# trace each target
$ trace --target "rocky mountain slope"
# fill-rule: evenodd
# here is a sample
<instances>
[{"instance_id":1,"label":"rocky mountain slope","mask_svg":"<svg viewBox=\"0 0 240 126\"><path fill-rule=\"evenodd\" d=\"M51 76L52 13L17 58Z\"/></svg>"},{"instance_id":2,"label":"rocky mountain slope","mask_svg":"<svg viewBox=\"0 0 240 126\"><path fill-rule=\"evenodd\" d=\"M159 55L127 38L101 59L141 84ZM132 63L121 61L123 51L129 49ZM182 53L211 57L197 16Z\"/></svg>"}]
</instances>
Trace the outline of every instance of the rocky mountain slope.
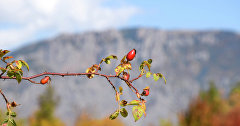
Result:
<instances>
[{"instance_id":1,"label":"rocky mountain slope","mask_svg":"<svg viewBox=\"0 0 240 126\"><path fill-rule=\"evenodd\" d=\"M12 53L17 58L26 60L30 64L30 69L29 75L46 71L53 72L83 72L93 64L97 63L103 58L111 54L117 55L119 59L134 47L137 51L136 59L132 63L134 68L132 74L138 73L138 67L142 61L151 58L153 59L152 68L152 72L160 72L164 74L167 79L167 85L164 85L164 81L160 81L156 82L151 79L141 78L134 83L137 88L141 89L148 85L151 87L150 95L147 99L147 117L135 123L131 115L127 118L121 119L129 125L139 125L151 123L158 124L160 119L170 118L176 121L176 113L187 107L190 99L198 94L199 89L206 89L210 80L214 80L218 87L223 89L226 93L235 82L240 80L240 60L239 56L240 52L240 35L236 33L227 31L169 31L147 28L138 28L134 29L109 30L101 32L91 32L79 34L63 34L47 40L43 40L31 45L26 46ZM116 109L115 97L112 88L104 78L98 77L89 80L85 77L53 77L52 85L55 89L58 95L61 96L61 102L58 107L57 111L57 115L67 121L73 121L77 115L84 111L92 113L94 117L106 117ZM18 86L15 81L0 81L2 89L8 90L7 95L22 104L18 109L20 115L27 116L37 109L37 96L43 92L45 86L37 85L33 85L25 81ZM121 81L112 80L117 86L122 85L127 93L123 96L128 100L134 99L135 95L131 93ZM115 65L120 61L113 61L111 65L103 65L103 73L109 73L114 74Z\"/></svg>"}]
</instances>

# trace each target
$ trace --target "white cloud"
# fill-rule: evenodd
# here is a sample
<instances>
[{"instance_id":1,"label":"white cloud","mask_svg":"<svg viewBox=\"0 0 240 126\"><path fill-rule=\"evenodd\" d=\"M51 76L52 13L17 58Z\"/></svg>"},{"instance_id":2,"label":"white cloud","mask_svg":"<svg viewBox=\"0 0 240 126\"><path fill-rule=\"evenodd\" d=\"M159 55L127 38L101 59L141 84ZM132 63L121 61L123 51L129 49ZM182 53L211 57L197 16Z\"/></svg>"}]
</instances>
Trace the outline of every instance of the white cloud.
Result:
<instances>
[{"instance_id":1,"label":"white cloud","mask_svg":"<svg viewBox=\"0 0 240 126\"><path fill-rule=\"evenodd\" d=\"M5 49L9 49L14 48L26 42L33 40L38 37L38 34L47 34L51 32L51 34L55 34L63 32L72 32L88 30L99 30L107 28L118 27L126 24L129 19L138 12L138 8L131 6L107 7L102 4L109 1L103 0L4 0L0 2L0 28L7 24L9 27L0 30L0 48Z\"/></svg>"}]
</instances>

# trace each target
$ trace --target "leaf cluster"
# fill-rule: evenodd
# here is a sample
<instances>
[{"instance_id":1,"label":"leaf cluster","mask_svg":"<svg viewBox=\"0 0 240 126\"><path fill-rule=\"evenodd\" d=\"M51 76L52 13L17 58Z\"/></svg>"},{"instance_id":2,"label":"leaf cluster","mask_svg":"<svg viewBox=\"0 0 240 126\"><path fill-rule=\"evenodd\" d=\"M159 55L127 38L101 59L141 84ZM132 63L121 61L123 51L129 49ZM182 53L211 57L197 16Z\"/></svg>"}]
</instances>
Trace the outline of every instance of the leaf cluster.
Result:
<instances>
[{"instance_id":1,"label":"leaf cluster","mask_svg":"<svg viewBox=\"0 0 240 126\"><path fill-rule=\"evenodd\" d=\"M142 117L143 113L146 117L146 104L145 106L146 101L141 96L144 96L143 93L140 95L138 91L132 84L133 81L140 78L141 77L146 74L147 79L148 78L152 75L154 80L156 81L160 79L161 78L163 78L166 84L166 80L164 76L160 73L152 73L151 71L151 67L152 59L147 60L142 62L139 67L140 75L136 78L132 80L128 80L130 76L130 70L132 70L132 64L127 59L125 55L121 60L119 64L117 66L114 71L115 71L116 75L110 77L114 77L122 79L128 86L137 96L138 100L133 100L130 102L125 101L127 100L121 100L120 96L123 94L123 89L120 85L118 91L108 78L111 76L105 75L104 75L108 80L113 87L115 91L115 97L116 101L118 104L118 109L108 117L112 120L116 119L121 113L121 116L126 117L128 116L128 111L124 108L128 106L133 106L132 109L132 114L136 122L138 120ZM100 66L104 61L106 64L110 64L112 59L118 59L116 55L111 55L105 58L104 58L100 61L99 65L95 64L86 70L86 73L90 73L86 75L89 79L93 78L95 74L96 74L100 75L96 72L103 70ZM147 85L147 89L142 89L144 90L148 90L149 92L149 88Z\"/></svg>"},{"instance_id":2,"label":"leaf cluster","mask_svg":"<svg viewBox=\"0 0 240 126\"><path fill-rule=\"evenodd\" d=\"M123 100L120 102L120 106L123 108L117 110L112 114L109 116L110 117L108 118L112 120L117 118L119 114L120 113L124 118L128 116L128 113L126 109L125 108L125 107L130 105L133 106L132 109L132 114L136 122L138 120L142 117L143 113L146 117L146 107L145 102L147 101L143 100L132 100L132 101L128 103L127 101Z\"/></svg>"},{"instance_id":3,"label":"leaf cluster","mask_svg":"<svg viewBox=\"0 0 240 126\"><path fill-rule=\"evenodd\" d=\"M10 62L9 59L13 58L13 56L5 56L6 54L10 52L11 51L5 50L0 50L0 55L1 61L5 63L7 65L4 67L0 67L1 73L2 71L1 76L6 73L7 76L11 78L15 78L19 84L22 80L23 72L22 67L26 67L29 72L29 65L23 60L14 60Z\"/></svg>"},{"instance_id":4,"label":"leaf cluster","mask_svg":"<svg viewBox=\"0 0 240 126\"><path fill-rule=\"evenodd\" d=\"M8 110L5 115L6 115L6 117L2 123L2 125L11 126L17 126L17 125L14 119L17 115L16 112L13 112L12 109L13 108L19 105L17 103L13 101L14 102L8 103L7 101L7 110Z\"/></svg>"}]
</instances>

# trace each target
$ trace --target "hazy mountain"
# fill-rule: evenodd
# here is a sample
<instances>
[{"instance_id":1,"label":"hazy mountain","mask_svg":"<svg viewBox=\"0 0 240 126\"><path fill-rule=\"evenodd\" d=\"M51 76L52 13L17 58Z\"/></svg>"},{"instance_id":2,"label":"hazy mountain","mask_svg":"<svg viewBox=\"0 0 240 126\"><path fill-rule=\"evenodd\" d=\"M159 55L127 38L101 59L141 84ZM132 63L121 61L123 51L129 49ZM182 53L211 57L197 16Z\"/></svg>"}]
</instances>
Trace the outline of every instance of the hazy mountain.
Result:
<instances>
[{"instance_id":1,"label":"hazy mountain","mask_svg":"<svg viewBox=\"0 0 240 126\"><path fill-rule=\"evenodd\" d=\"M142 78L133 83L141 91L146 85L150 85L150 96L146 98L148 102L147 105L147 117L135 123L131 114L126 119L121 118L129 125L139 125L151 123L158 124L159 120L169 118L176 120L176 113L187 107L189 100L198 94L199 89L204 89L208 87L208 83L211 79L216 82L217 86L227 92L235 82L240 80L240 60L239 56L240 52L240 35L236 33L227 31L168 31L156 29L139 28L139 29L110 30L101 32L91 32L79 34L63 34L47 40L43 40L31 45L23 47L12 53L17 58L26 60L29 64L31 69L28 74L30 75L46 71L53 72L83 72L93 64L98 63L103 58L111 54L117 55L120 59L134 47L137 51L137 57L132 62L134 69L130 78L136 77L132 75L138 72L138 67L142 61L151 58L153 59L152 68L152 72L160 72L164 74L167 79L167 85L165 85L163 80L155 82L151 79ZM92 113L94 117L104 117L108 116L117 108L114 97L114 92L109 84L104 78L96 77L90 80L83 76L78 77L52 77L52 84L61 98L61 103L58 108L57 115L69 122L74 120L77 115L84 111ZM7 96L22 104L17 110L23 116L27 116L37 109L36 103L38 95L42 93L45 86L31 84L25 80L19 85L14 81L1 81L1 88L7 91ZM117 86L122 85L127 93L123 97L129 101L136 98L134 94L130 92L123 82L116 80L112 80ZM111 65L102 65L102 72L114 74L114 68L120 61L113 61Z\"/></svg>"}]
</instances>

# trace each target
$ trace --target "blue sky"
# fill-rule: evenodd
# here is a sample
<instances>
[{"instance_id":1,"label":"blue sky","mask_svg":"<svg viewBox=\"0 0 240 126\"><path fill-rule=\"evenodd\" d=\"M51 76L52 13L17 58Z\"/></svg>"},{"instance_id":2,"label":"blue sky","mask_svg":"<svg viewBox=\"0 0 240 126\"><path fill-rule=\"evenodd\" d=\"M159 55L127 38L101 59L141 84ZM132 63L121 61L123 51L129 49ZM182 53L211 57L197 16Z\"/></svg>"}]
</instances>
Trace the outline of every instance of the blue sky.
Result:
<instances>
[{"instance_id":1,"label":"blue sky","mask_svg":"<svg viewBox=\"0 0 240 126\"><path fill-rule=\"evenodd\" d=\"M208 30L212 29L217 30L228 30L240 32L240 1L236 0L167 0L90 0L9 0L5 1L0 1L0 47L3 49L15 49L21 46L31 43L40 39L46 39L62 33L76 33L95 30L99 31L114 28L120 29L130 27L149 27L158 28L166 30L182 29L199 30Z\"/></svg>"},{"instance_id":2,"label":"blue sky","mask_svg":"<svg viewBox=\"0 0 240 126\"><path fill-rule=\"evenodd\" d=\"M209 29L220 29L231 30L239 32L240 30L240 1L236 0L157 0L149 2L136 0L131 0L132 4L139 6L144 10L141 14L135 16L129 23L130 25L149 26L161 28L166 29L198 29L202 30Z\"/></svg>"}]
</instances>

